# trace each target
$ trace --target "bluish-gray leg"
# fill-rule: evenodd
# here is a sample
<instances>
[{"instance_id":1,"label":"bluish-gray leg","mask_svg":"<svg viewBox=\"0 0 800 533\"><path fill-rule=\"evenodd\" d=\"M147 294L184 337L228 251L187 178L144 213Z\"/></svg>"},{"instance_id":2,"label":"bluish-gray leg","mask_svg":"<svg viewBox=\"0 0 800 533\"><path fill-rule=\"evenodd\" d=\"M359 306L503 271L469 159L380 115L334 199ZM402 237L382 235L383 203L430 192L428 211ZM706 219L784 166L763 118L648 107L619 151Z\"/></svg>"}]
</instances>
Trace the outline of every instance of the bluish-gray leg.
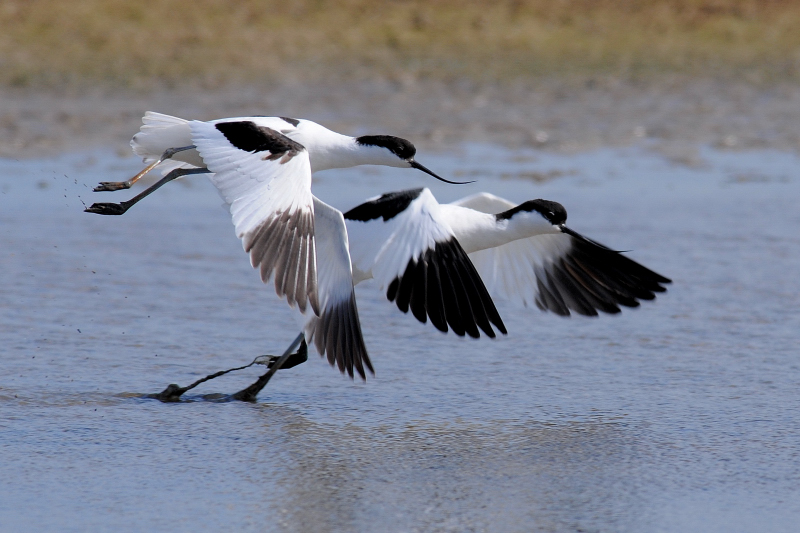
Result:
<instances>
[{"instance_id":1,"label":"bluish-gray leg","mask_svg":"<svg viewBox=\"0 0 800 533\"><path fill-rule=\"evenodd\" d=\"M165 160L171 158L178 152L197 148L193 145L190 146L170 148L165 151L160 158L148 165L140 172L132 178L126 181L120 182L101 182L98 186L93 189L93 192L110 191L116 191L130 188L135 183L159 164Z\"/></svg>"},{"instance_id":2,"label":"bluish-gray leg","mask_svg":"<svg viewBox=\"0 0 800 533\"><path fill-rule=\"evenodd\" d=\"M84 211L104 215L122 215L131 207L139 201L170 181L181 177L185 175L207 173L211 172L206 168L192 168L188 169L180 168L172 171L150 187L138 195L127 201L119 203L94 203Z\"/></svg>"},{"instance_id":3,"label":"bluish-gray leg","mask_svg":"<svg viewBox=\"0 0 800 533\"><path fill-rule=\"evenodd\" d=\"M232 395L231 398L236 400L252 402L256 400L257 396L260 392L267 384L273 375L294 355L300 355L304 362L307 358L307 346L304 339L304 334L301 332L280 358L275 361L270 367L269 371L263 375L254 383L248 387ZM292 354L293 350L299 346L298 354Z\"/></svg>"},{"instance_id":4,"label":"bluish-gray leg","mask_svg":"<svg viewBox=\"0 0 800 533\"><path fill-rule=\"evenodd\" d=\"M229 398L246 401L254 401L257 395L263 388L275 372L279 369L286 369L307 362L307 346L301 334L289 347L281 357L265 355L257 357L250 364L214 373L206 376L185 387L181 387L176 384L170 384L160 393L147 396L165 402L175 402L180 401L181 396L188 391L207 381L234 371L246 369L255 364L266 364L270 370L251 386ZM297 353L291 353L298 345L300 343Z\"/></svg>"}]
</instances>

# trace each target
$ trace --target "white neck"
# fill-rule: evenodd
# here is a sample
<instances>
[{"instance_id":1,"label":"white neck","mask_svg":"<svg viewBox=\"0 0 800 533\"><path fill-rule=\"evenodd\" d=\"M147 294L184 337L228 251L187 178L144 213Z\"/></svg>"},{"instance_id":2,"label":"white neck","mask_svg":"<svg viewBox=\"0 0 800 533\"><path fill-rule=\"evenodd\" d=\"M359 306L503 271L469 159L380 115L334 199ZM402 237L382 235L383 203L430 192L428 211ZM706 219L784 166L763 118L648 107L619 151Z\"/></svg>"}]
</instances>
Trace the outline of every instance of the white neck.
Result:
<instances>
[{"instance_id":1,"label":"white neck","mask_svg":"<svg viewBox=\"0 0 800 533\"><path fill-rule=\"evenodd\" d=\"M494 214L488 214L464 207L445 204L440 206L444 217L454 232L455 236L463 248L468 254L474 252L503 245L516 240L544 234L556 234L561 232L537 212L521 212L516 214L510 219L498 221Z\"/></svg>"},{"instance_id":2,"label":"white neck","mask_svg":"<svg viewBox=\"0 0 800 533\"><path fill-rule=\"evenodd\" d=\"M297 130L288 135L305 146L308 151L312 172L338 168L348 168L361 165L378 165L400 167L408 167L409 165L384 148L373 146L360 145L356 143L355 138L337 133L311 121L301 120Z\"/></svg>"}]
</instances>

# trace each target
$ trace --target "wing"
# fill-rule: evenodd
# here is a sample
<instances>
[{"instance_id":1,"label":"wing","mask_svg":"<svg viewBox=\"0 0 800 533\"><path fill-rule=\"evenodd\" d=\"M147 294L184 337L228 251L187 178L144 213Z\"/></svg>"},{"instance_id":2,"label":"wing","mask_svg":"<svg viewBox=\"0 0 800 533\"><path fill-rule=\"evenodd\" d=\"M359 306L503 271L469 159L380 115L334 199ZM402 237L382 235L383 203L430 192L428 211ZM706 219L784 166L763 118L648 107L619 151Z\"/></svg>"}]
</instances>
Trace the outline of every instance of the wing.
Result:
<instances>
[{"instance_id":1,"label":"wing","mask_svg":"<svg viewBox=\"0 0 800 533\"><path fill-rule=\"evenodd\" d=\"M237 236L242 240L245 251L249 253L253 268L260 267L261 278L266 284L273 276L276 293L287 300L291 307L296 303L304 313L308 302L317 315L320 309L317 292L317 282L313 198L311 192L311 170L307 151L303 146L271 128L258 125L248 120L237 120L232 122L222 121L214 123L190 121L192 140L207 167L212 173L209 178L229 205Z\"/></svg>"},{"instance_id":2,"label":"wing","mask_svg":"<svg viewBox=\"0 0 800 533\"><path fill-rule=\"evenodd\" d=\"M354 291L350 258L348 247L348 237L342 212L314 198L315 226L318 263L325 266L318 272L318 291L321 307L319 316L309 316L304 329L306 338L309 343L313 341L320 355L326 354L331 365L337 364L340 371L348 373L352 378L355 369L361 377L365 379L364 367L375 374L363 340Z\"/></svg>"},{"instance_id":3,"label":"wing","mask_svg":"<svg viewBox=\"0 0 800 533\"><path fill-rule=\"evenodd\" d=\"M366 278L371 274L387 292L387 298L405 313L410 309L415 317L423 323L429 318L436 328L444 332L448 331L448 325L459 336L467 334L477 338L481 329L490 337L495 337L492 324L505 335L506 329L479 275L455 237L452 230L441 217L438 203L427 188L395 193L389 193L358 206L345 214L350 240L351 257L356 268Z\"/></svg>"},{"instance_id":4,"label":"wing","mask_svg":"<svg viewBox=\"0 0 800 533\"><path fill-rule=\"evenodd\" d=\"M562 234L548 234L517 240L501 246L472 253L470 257L484 280L490 293L526 305L534 302L541 310L548 310L567 317L571 311L588 316L596 316L599 312L620 313L620 306L637 307L640 300L653 300L657 292L666 291L662 285L671 281L623 255L589 239L561 225Z\"/></svg>"}]
</instances>

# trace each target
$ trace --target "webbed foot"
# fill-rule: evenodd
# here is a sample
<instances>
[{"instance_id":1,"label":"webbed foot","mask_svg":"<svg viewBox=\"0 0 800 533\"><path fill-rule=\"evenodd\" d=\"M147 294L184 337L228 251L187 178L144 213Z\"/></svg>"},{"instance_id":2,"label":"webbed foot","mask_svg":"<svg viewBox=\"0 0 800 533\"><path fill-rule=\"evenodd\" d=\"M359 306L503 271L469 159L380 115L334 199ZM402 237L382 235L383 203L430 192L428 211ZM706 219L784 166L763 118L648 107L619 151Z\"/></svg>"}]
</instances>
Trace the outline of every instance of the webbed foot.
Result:
<instances>
[{"instance_id":1,"label":"webbed foot","mask_svg":"<svg viewBox=\"0 0 800 533\"><path fill-rule=\"evenodd\" d=\"M131 188L132 184L126 180L122 182L100 182L100 184L93 189L93 192L112 191L127 189Z\"/></svg>"},{"instance_id":2,"label":"webbed foot","mask_svg":"<svg viewBox=\"0 0 800 533\"><path fill-rule=\"evenodd\" d=\"M119 203L95 203L91 206L86 208L85 212L94 213L104 215L122 215L127 211L128 207Z\"/></svg>"}]
</instances>

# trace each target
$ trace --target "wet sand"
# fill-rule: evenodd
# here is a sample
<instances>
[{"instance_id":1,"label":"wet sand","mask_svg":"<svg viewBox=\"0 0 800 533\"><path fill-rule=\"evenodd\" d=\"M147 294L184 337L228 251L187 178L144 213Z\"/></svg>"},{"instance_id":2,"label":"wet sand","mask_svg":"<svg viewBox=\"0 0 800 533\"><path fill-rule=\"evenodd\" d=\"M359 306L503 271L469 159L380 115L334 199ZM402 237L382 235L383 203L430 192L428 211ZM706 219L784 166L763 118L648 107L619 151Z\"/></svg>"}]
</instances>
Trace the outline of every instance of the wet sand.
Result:
<instances>
[{"instance_id":1,"label":"wet sand","mask_svg":"<svg viewBox=\"0 0 800 533\"><path fill-rule=\"evenodd\" d=\"M238 86L214 90L191 88L138 93L103 89L78 94L0 89L0 157L34 157L101 146L128 155L130 138L139 128L142 114L149 109L188 118L206 119L253 114L292 116L316 120L336 130L353 134L390 133L411 138L420 148L449 149L465 142L493 143L509 147L530 147L569 153L609 146L628 146L646 140L673 159L690 163L696 158L698 146L714 146L726 149L770 148L793 151L800 149L800 88L789 82L757 85L735 81L678 77L643 83L624 82L609 76L486 84L465 80L447 82L410 77L391 80L375 79L349 83L335 80L323 86L298 82Z\"/></svg>"}]
</instances>

